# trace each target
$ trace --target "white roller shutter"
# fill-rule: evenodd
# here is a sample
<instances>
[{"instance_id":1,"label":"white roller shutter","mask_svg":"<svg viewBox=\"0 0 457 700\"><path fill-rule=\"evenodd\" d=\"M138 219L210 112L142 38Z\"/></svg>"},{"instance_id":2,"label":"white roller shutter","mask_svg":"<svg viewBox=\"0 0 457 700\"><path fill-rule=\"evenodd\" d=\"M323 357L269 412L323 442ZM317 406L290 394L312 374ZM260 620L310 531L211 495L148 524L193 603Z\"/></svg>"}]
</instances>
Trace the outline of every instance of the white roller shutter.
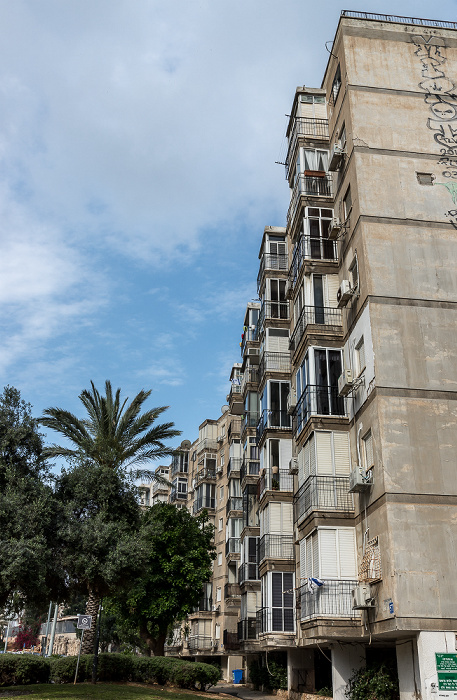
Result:
<instances>
[{"instance_id":1,"label":"white roller shutter","mask_svg":"<svg viewBox=\"0 0 457 700\"><path fill-rule=\"evenodd\" d=\"M306 551L307 547L307 539L303 538L300 542L299 546L300 556L300 573L301 583L303 585L304 579L308 577L307 555Z\"/></svg>"},{"instance_id":2,"label":"white roller shutter","mask_svg":"<svg viewBox=\"0 0 457 700\"><path fill-rule=\"evenodd\" d=\"M269 515L268 534L281 534L281 503L270 503L267 508L269 511Z\"/></svg>"},{"instance_id":3,"label":"white roller shutter","mask_svg":"<svg viewBox=\"0 0 457 700\"><path fill-rule=\"evenodd\" d=\"M255 613L257 608L257 593L254 591L249 591L247 594L247 612L251 615Z\"/></svg>"},{"instance_id":4,"label":"white roller shutter","mask_svg":"<svg viewBox=\"0 0 457 700\"><path fill-rule=\"evenodd\" d=\"M304 468L303 474L304 480L306 480L310 474L310 441L308 440L305 444L303 449L302 452L303 452Z\"/></svg>"},{"instance_id":5,"label":"white roller shutter","mask_svg":"<svg viewBox=\"0 0 457 700\"><path fill-rule=\"evenodd\" d=\"M339 476L349 475L351 467L349 444L349 434L341 432L333 432L335 464L335 474Z\"/></svg>"},{"instance_id":6,"label":"white roller shutter","mask_svg":"<svg viewBox=\"0 0 457 700\"><path fill-rule=\"evenodd\" d=\"M325 306L333 308L337 308L337 293L339 286L339 280L338 275L327 275L326 277L325 302Z\"/></svg>"},{"instance_id":7,"label":"white roller shutter","mask_svg":"<svg viewBox=\"0 0 457 700\"><path fill-rule=\"evenodd\" d=\"M357 577L356 555L355 546L355 530L352 528L341 528L337 530L339 555L339 565L340 570L339 575L340 578L356 579Z\"/></svg>"},{"instance_id":8,"label":"white roller shutter","mask_svg":"<svg viewBox=\"0 0 457 700\"><path fill-rule=\"evenodd\" d=\"M332 434L329 432L315 432L317 459L317 475L333 475L332 441Z\"/></svg>"},{"instance_id":9,"label":"white roller shutter","mask_svg":"<svg viewBox=\"0 0 457 700\"><path fill-rule=\"evenodd\" d=\"M315 439L315 434L313 433L309 441L310 445L310 467L309 471L310 475L315 475L316 473L316 462Z\"/></svg>"},{"instance_id":10,"label":"white roller shutter","mask_svg":"<svg viewBox=\"0 0 457 700\"><path fill-rule=\"evenodd\" d=\"M282 517L282 532L285 534L293 534L293 503L281 503Z\"/></svg>"},{"instance_id":11,"label":"white roller shutter","mask_svg":"<svg viewBox=\"0 0 457 700\"><path fill-rule=\"evenodd\" d=\"M339 576L339 571L337 553L337 543L336 530L332 529L323 529L318 531L319 535L320 563L320 577L325 579L326 577L337 579Z\"/></svg>"},{"instance_id":12,"label":"white roller shutter","mask_svg":"<svg viewBox=\"0 0 457 700\"><path fill-rule=\"evenodd\" d=\"M311 535L312 545L312 554L313 560L312 558L313 563L312 568L312 576L317 577L321 576L320 570L321 570L319 559L319 547L318 532L316 531Z\"/></svg>"},{"instance_id":13,"label":"white roller shutter","mask_svg":"<svg viewBox=\"0 0 457 700\"><path fill-rule=\"evenodd\" d=\"M298 483L299 487L302 485L305 479L305 456L306 446L301 449L297 456L298 462ZM308 449L308 455L309 453L309 447Z\"/></svg>"}]
</instances>

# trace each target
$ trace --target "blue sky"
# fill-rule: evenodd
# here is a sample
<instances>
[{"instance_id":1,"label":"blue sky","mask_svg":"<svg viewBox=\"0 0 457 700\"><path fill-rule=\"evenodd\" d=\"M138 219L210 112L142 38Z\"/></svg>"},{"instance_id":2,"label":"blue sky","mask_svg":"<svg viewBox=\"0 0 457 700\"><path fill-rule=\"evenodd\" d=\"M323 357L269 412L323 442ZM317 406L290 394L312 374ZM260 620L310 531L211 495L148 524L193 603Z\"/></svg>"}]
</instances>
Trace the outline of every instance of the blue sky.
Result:
<instances>
[{"instance_id":1,"label":"blue sky","mask_svg":"<svg viewBox=\"0 0 457 700\"><path fill-rule=\"evenodd\" d=\"M141 388L153 389L150 405L171 405L166 417L192 441L203 419L218 416L229 388L228 377L232 363L239 361L239 346L245 303L256 297L257 254L264 225L284 225L289 195L280 161L286 122L296 85L319 86L328 56L324 43L332 40L342 6L333 0L317 3L301 0L101 0L0 0L0 385L13 384L39 415L47 406L60 406L81 414L78 395L92 380L101 388L107 377L130 398ZM457 2L446 0L432 7L422 0L387 2L367 0L349 9L456 20Z\"/></svg>"}]
</instances>

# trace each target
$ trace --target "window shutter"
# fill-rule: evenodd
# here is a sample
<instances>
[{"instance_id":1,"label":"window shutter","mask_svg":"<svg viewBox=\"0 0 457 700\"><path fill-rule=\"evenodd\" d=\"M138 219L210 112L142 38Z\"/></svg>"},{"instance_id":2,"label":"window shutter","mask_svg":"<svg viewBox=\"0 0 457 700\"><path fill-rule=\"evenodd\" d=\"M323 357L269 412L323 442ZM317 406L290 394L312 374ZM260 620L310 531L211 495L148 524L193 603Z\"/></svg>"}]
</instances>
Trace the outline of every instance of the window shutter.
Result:
<instances>
[{"instance_id":1,"label":"window shutter","mask_svg":"<svg viewBox=\"0 0 457 700\"><path fill-rule=\"evenodd\" d=\"M256 612L257 606L257 593L255 592L249 591L247 594L247 612L248 614L252 614Z\"/></svg>"},{"instance_id":2,"label":"window shutter","mask_svg":"<svg viewBox=\"0 0 457 700\"><path fill-rule=\"evenodd\" d=\"M325 306L333 308L337 308L337 294L339 286L339 280L338 275L326 275Z\"/></svg>"},{"instance_id":3,"label":"window shutter","mask_svg":"<svg viewBox=\"0 0 457 700\"><path fill-rule=\"evenodd\" d=\"M313 562L311 575L318 578L321 574L321 569L319 561L319 544L318 535L317 531L312 534L311 538L312 554L312 560Z\"/></svg>"},{"instance_id":4,"label":"window shutter","mask_svg":"<svg viewBox=\"0 0 457 700\"><path fill-rule=\"evenodd\" d=\"M282 517L282 533L289 534L293 534L293 503L281 503Z\"/></svg>"},{"instance_id":5,"label":"window shutter","mask_svg":"<svg viewBox=\"0 0 457 700\"><path fill-rule=\"evenodd\" d=\"M339 476L344 476L349 474L351 469L349 445L349 434L341 432L333 432L335 464L335 474Z\"/></svg>"},{"instance_id":6,"label":"window shutter","mask_svg":"<svg viewBox=\"0 0 457 700\"><path fill-rule=\"evenodd\" d=\"M352 528L342 528L337 530L340 567L339 577L343 579L346 578L353 579L357 579L357 573L355 547L355 530Z\"/></svg>"},{"instance_id":7,"label":"window shutter","mask_svg":"<svg viewBox=\"0 0 457 700\"><path fill-rule=\"evenodd\" d=\"M339 570L337 558L337 551L336 530L330 529L322 529L318 531L320 544L320 560L321 564L320 575L323 578L338 578L339 574Z\"/></svg>"},{"instance_id":8,"label":"window shutter","mask_svg":"<svg viewBox=\"0 0 457 700\"><path fill-rule=\"evenodd\" d=\"M216 640L220 640L221 635L220 634L220 625L221 624L217 623L215 625L215 638Z\"/></svg>"},{"instance_id":9,"label":"window shutter","mask_svg":"<svg viewBox=\"0 0 457 700\"><path fill-rule=\"evenodd\" d=\"M365 457L365 468L370 469L374 465L373 452L373 443L371 429L363 438Z\"/></svg>"},{"instance_id":10,"label":"window shutter","mask_svg":"<svg viewBox=\"0 0 457 700\"><path fill-rule=\"evenodd\" d=\"M310 475L315 475L316 473L316 463L315 440L315 435L314 432L309 441L310 445L310 467L309 471Z\"/></svg>"},{"instance_id":11,"label":"window shutter","mask_svg":"<svg viewBox=\"0 0 457 700\"><path fill-rule=\"evenodd\" d=\"M322 475L333 475L332 442L332 434L329 432L315 432L317 459L317 474Z\"/></svg>"},{"instance_id":12,"label":"window shutter","mask_svg":"<svg viewBox=\"0 0 457 700\"><path fill-rule=\"evenodd\" d=\"M298 464L298 483L299 487L302 485L305 479L305 447L299 451L297 456Z\"/></svg>"},{"instance_id":13,"label":"window shutter","mask_svg":"<svg viewBox=\"0 0 457 700\"><path fill-rule=\"evenodd\" d=\"M309 536L306 540L306 568L304 576L307 578L313 576L313 537Z\"/></svg>"},{"instance_id":14,"label":"window shutter","mask_svg":"<svg viewBox=\"0 0 457 700\"><path fill-rule=\"evenodd\" d=\"M303 480L306 480L310 474L310 441L308 440L305 444L303 450L302 449L303 455Z\"/></svg>"},{"instance_id":15,"label":"window shutter","mask_svg":"<svg viewBox=\"0 0 457 700\"><path fill-rule=\"evenodd\" d=\"M281 534L281 503L271 503L268 505L269 515L269 525L268 534Z\"/></svg>"}]
</instances>

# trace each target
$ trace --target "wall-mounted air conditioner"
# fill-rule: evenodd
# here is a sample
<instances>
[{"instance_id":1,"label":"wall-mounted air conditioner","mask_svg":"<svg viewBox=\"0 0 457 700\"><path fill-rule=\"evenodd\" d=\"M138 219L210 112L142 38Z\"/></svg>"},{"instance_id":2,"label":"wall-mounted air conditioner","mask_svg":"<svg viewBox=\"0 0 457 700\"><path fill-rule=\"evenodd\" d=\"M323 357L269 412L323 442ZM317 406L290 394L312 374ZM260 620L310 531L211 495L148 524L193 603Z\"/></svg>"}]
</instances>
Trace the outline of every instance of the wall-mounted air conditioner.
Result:
<instances>
[{"instance_id":1,"label":"wall-mounted air conditioner","mask_svg":"<svg viewBox=\"0 0 457 700\"><path fill-rule=\"evenodd\" d=\"M289 465L289 473L293 475L294 474L298 474L298 458L294 457L290 460Z\"/></svg>"},{"instance_id":2,"label":"wall-mounted air conditioner","mask_svg":"<svg viewBox=\"0 0 457 700\"><path fill-rule=\"evenodd\" d=\"M286 406L287 412L289 415L293 413L296 407L297 401L296 393L295 391L291 389L288 394Z\"/></svg>"},{"instance_id":3,"label":"wall-mounted air conditioner","mask_svg":"<svg viewBox=\"0 0 457 700\"><path fill-rule=\"evenodd\" d=\"M366 472L363 468L357 467L351 471L349 477L349 492L353 493L358 492L363 492L367 490L372 486L373 482L372 476L371 472Z\"/></svg>"},{"instance_id":4,"label":"wall-mounted air conditioner","mask_svg":"<svg viewBox=\"0 0 457 700\"><path fill-rule=\"evenodd\" d=\"M375 601L371 593L371 589L369 585L363 584L359 584L356 588L352 590L352 609L364 609L371 608L375 607Z\"/></svg>"},{"instance_id":5,"label":"wall-mounted air conditioner","mask_svg":"<svg viewBox=\"0 0 457 700\"><path fill-rule=\"evenodd\" d=\"M340 167L343 159L344 151L339 144L335 144L332 150L328 169L333 172L337 171Z\"/></svg>"},{"instance_id":6,"label":"wall-mounted air conditioner","mask_svg":"<svg viewBox=\"0 0 457 700\"><path fill-rule=\"evenodd\" d=\"M337 240L341 233L343 228L339 218L333 218L330 222L328 230L328 238L331 240Z\"/></svg>"},{"instance_id":7,"label":"wall-mounted air conditioner","mask_svg":"<svg viewBox=\"0 0 457 700\"><path fill-rule=\"evenodd\" d=\"M338 395L345 397L352 391L354 382L353 381L353 377L352 370L348 369L344 369L342 373L338 379Z\"/></svg>"},{"instance_id":8,"label":"wall-mounted air conditioner","mask_svg":"<svg viewBox=\"0 0 457 700\"><path fill-rule=\"evenodd\" d=\"M338 308L342 308L346 306L353 294L353 291L349 280L343 280L337 292L337 302Z\"/></svg>"},{"instance_id":9,"label":"wall-mounted air conditioner","mask_svg":"<svg viewBox=\"0 0 457 700\"><path fill-rule=\"evenodd\" d=\"M217 442L221 443L222 441L223 443L224 436L225 435L221 434L217 436Z\"/></svg>"}]
</instances>

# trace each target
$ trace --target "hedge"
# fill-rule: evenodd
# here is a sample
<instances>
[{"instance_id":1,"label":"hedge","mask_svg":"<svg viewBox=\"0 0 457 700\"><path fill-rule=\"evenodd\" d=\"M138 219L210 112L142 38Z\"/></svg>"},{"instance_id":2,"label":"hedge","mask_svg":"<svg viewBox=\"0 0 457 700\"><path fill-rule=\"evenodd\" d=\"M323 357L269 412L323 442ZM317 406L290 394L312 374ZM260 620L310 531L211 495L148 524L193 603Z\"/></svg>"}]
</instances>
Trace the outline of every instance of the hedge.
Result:
<instances>
[{"instance_id":1,"label":"hedge","mask_svg":"<svg viewBox=\"0 0 457 700\"><path fill-rule=\"evenodd\" d=\"M217 683L220 678L220 670L212 665L168 657L139 657L131 655L111 653L101 653L98 659L98 679L103 682L114 682L131 681L164 685L169 682L182 688L204 690L208 687ZM54 683L71 683L74 679L77 661L77 656L43 658L38 656L26 655L5 654L0 656L0 686L22 684L45 683L50 681ZM77 681L91 680L92 675L93 655L81 655Z\"/></svg>"}]
</instances>

